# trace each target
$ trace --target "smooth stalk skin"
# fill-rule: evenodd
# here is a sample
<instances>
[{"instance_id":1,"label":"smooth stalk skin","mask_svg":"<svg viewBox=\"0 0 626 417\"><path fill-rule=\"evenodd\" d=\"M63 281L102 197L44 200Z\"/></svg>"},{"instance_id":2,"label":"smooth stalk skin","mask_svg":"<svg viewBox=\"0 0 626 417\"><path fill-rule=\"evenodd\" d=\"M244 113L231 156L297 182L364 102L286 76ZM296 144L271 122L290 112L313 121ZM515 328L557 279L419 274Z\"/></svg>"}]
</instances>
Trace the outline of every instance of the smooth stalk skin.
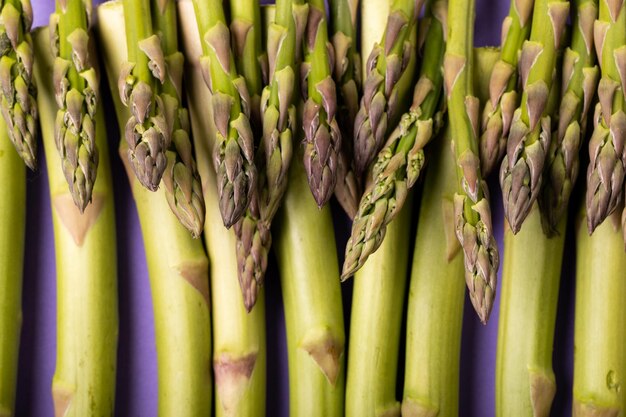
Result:
<instances>
[{"instance_id":1,"label":"smooth stalk skin","mask_svg":"<svg viewBox=\"0 0 626 417\"><path fill-rule=\"evenodd\" d=\"M96 144L100 150L100 162L98 166L98 180L93 189L92 202L82 214L76 206L68 189L62 166L62 161L56 148L55 125L57 114L53 76L54 56L50 46L50 34L47 28L34 33L36 58L34 73L39 89L37 101L40 112L40 120L47 165L55 240L57 286L57 357L55 373L52 382L52 395L56 417L112 416L114 411L118 336L117 259L113 189L104 119L101 109L94 114L96 128L95 132Z\"/></svg>"},{"instance_id":2,"label":"smooth stalk skin","mask_svg":"<svg viewBox=\"0 0 626 417\"><path fill-rule=\"evenodd\" d=\"M30 33L33 17L32 7L29 0L0 0L0 39L2 46L0 50L0 110L7 126L9 136L19 155L30 169L35 170L37 166L37 121L36 88L32 78L33 54L32 41Z\"/></svg>"},{"instance_id":3,"label":"smooth stalk skin","mask_svg":"<svg viewBox=\"0 0 626 417\"><path fill-rule=\"evenodd\" d=\"M396 386L400 335L407 279L409 248L409 236L411 213L411 204L407 203L401 211L396 221L389 226L387 237L379 249L356 274L352 297L351 316L345 407L347 417L374 417L400 415L400 404L396 398Z\"/></svg>"},{"instance_id":4,"label":"smooth stalk skin","mask_svg":"<svg viewBox=\"0 0 626 417\"><path fill-rule=\"evenodd\" d=\"M231 34L226 22L222 2L218 0L195 0L194 5L202 46L203 55L200 61L204 79L211 92L211 104L214 109L214 123L217 129L217 141L212 152L213 165L217 173L217 186L220 199L220 209L225 227L229 228L237 222L244 214L254 193L257 179L257 173L254 161L254 139L250 119L250 99L245 80L238 74L231 45Z\"/></svg>"},{"instance_id":5,"label":"smooth stalk skin","mask_svg":"<svg viewBox=\"0 0 626 417\"><path fill-rule=\"evenodd\" d=\"M518 77L517 70L519 55L524 42L528 39L531 28L531 17L535 0L511 0L509 14L504 20L502 26L501 52L499 61L496 63L490 79L489 96L483 111L480 142L481 171L486 178L501 160L506 149L506 143L514 112L519 103L518 90Z\"/></svg>"},{"instance_id":6,"label":"smooth stalk skin","mask_svg":"<svg viewBox=\"0 0 626 417\"><path fill-rule=\"evenodd\" d=\"M524 228L516 235L506 227L504 241L504 255L496 364L496 417L519 416L549 416L552 402L557 389L552 363L555 322L567 216L562 216L553 236L545 235L539 206L535 204L526 220Z\"/></svg>"},{"instance_id":7,"label":"smooth stalk skin","mask_svg":"<svg viewBox=\"0 0 626 417\"><path fill-rule=\"evenodd\" d=\"M212 397L211 353L211 313L209 297L208 260L201 241L192 238L189 233L180 223L167 204L163 189L153 193L147 190L132 175L122 141L120 153L126 164L126 169L139 215L145 248L153 302L157 357L158 381L158 416L187 416L192 417L210 414ZM124 10L120 0L105 3L98 8L98 33L104 61L110 85L115 85L121 65L126 57L123 20ZM113 93L115 108L118 120L126 120L129 116L128 111Z\"/></svg>"},{"instance_id":8,"label":"smooth stalk skin","mask_svg":"<svg viewBox=\"0 0 626 417\"><path fill-rule=\"evenodd\" d=\"M452 146L457 162L458 187L454 199L454 211L456 235L464 251L465 265L465 276L472 303L482 322L486 323L492 308L495 297L497 274L499 263L498 249L493 234L487 187L481 176L478 148L478 133L479 99L473 95L473 62L474 0L450 0L448 10L447 43L443 66L444 80L450 126L452 130Z\"/></svg>"},{"instance_id":9,"label":"smooth stalk skin","mask_svg":"<svg viewBox=\"0 0 626 417\"><path fill-rule=\"evenodd\" d=\"M200 178L197 171L191 141L189 117L187 109L183 104L183 90L184 55L179 51L177 17L175 0L152 0L151 9L155 30L159 36L166 66L166 75L162 84L157 86L157 90L165 108L168 121L168 127L171 138L170 146L166 151L167 165L162 178L165 189L165 196L171 209L183 226L188 229L194 238L199 237L203 229L205 218L205 206Z\"/></svg>"},{"instance_id":10,"label":"smooth stalk skin","mask_svg":"<svg viewBox=\"0 0 626 417\"><path fill-rule=\"evenodd\" d=\"M590 161L587 170L586 204L587 210L587 224L589 234L612 213L616 210L622 197L624 179L626 168L626 101L624 89L626 88L626 9L625 0L600 0L599 17L594 26L594 40L597 54L601 69L601 77L597 91L599 102L596 107L594 121L594 130L588 145Z\"/></svg>"},{"instance_id":11,"label":"smooth stalk skin","mask_svg":"<svg viewBox=\"0 0 626 417\"><path fill-rule=\"evenodd\" d=\"M571 45L565 49L561 74L563 84L558 115L558 133L553 138L546 163L546 180L538 200L542 211L544 228L549 233L554 232L560 220L566 213L570 196L578 175L579 163L579 151L584 140L588 115L596 90L599 75L593 41L593 26L598 14L598 0L576 0L571 3L576 7L573 21Z\"/></svg>"},{"instance_id":12,"label":"smooth stalk skin","mask_svg":"<svg viewBox=\"0 0 626 417\"><path fill-rule=\"evenodd\" d=\"M401 98L402 92L398 85L399 81L416 53L415 35L417 27L417 19L422 7L423 0L391 0L387 25L383 33L380 43L375 43L366 64L363 94L358 112L355 118L354 133L354 153L356 173L361 178L384 143L389 129L395 126L397 119L402 113ZM380 9L375 13L381 13Z\"/></svg>"},{"instance_id":13,"label":"smooth stalk skin","mask_svg":"<svg viewBox=\"0 0 626 417\"><path fill-rule=\"evenodd\" d=\"M91 200L92 192L96 177L98 162L98 152L95 135L95 116L98 106L99 78L94 65L94 60L90 53L90 37L89 30L91 14L91 0L56 0L56 10L50 17L51 48L55 56L53 71L53 81L58 109L55 124L55 142L62 161L62 168L75 204L82 213Z\"/></svg>"},{"instance_id":14,"label":"smooth stalk skin","mask_svg":"<svg viewBox=\"0 0 626 417\"><path fill-rule=\"evenodd\" d=\"M619 216L615 213L597 228L593 235L588 236L582 212L577 222L576 304L574 335L573 417L597 417L622 416L626 411L626 392L623 387L626 370L626 351L623 344L626 339L626 313L623 302L626 291L626 281L623 276L626 269L626 257L620 232L618 228Z\"/></svg>"},{"instance_id":15,"label":"smooth stalk skin","mask_svg":"<svg viewBox=\"0 0 626 417\"><path fill-rule=\"evenodd\" d=\"M505 216L513 233L518 233L542 187L542 175L551 141L551 119L546 110L549 95L556 73L557 52L560 48L565 26L569 13L569 2L562 0L536 0L534 7L530 40L524 42L519 60L519 70L523 92L520 105L513 114L506 146L506 153L502 162L500 172L500 183L502 190Z\"/></svg>"},{"instance_id":16,"label":"smooth stalk skin","mask_svg":"<svg viewBox=\"0 0 626 417\"><path fill-rule=\"evenodd\" d=\"M0 333L2 337L0 341L0 417L13 417L14 411L17 378L19 346L22 321L22 283L25 243L26 199L26 174L24 164L10 142L6 125L0 118L0 181L3 185L0 189L0 254Z\"/></svg>"},{"instance_id":17,"label":"smooth stalk skin","mask_svg":"<svg viewBox=\"0 0 626 417\"><path fill-rule=\"evenodd\" d=\"M241 291L237 281L238 271L238 256L235 249L235 234L220 225L219 200L216 187L215 173L210 161L212 142L216 140L210 106L206 106L210 93L203 81L198 59L201 54L201 47L192 2L188 0L178 1L179 16L186 56L190 57L186 71L187 88L194 141L198 158L198 167L203 183L208 220L205 224L205 240L210 262L213 327L213 368L215 376L215 407L217 416L239 416L244 417L265 416L266 394L266 356L265 307L263 290L259 289L258 299L254 308L249 314L241 300Z\"/></svg>"},{"instance_id":18,"label":"smooth stalk skin","mask_svg":"<svg viewBox=\"0 0 626 417\"><path fill-rule=\"evenodd\" d=\"M442 93L443 77L441 69L445 49L444 30L447 11L447 0L436 0L431 6L429 16L421 22L421 27L427 27L428 33L425 43L420 77L414 88L412 105L408 112L402 115L399 125L394 129L382 150L378 154L373 166L372 181L360 201L358 211L353 221L351 235L348 241L342 273L342 279L346 279L362 266L370 254L376 251L384 239L387 226L398 214L403 206L409 191L419 177L425 161L424 148L441 124L440 100Z\"/></svg>"}]
</instances>

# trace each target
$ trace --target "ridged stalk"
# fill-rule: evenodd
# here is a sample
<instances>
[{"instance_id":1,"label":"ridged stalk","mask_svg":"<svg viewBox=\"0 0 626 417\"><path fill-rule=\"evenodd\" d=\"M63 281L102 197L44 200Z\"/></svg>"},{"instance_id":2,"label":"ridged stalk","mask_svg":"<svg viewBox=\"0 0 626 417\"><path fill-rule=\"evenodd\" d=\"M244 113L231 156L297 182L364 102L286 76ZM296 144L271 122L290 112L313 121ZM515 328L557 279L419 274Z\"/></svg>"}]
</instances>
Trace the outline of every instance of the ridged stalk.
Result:
<instances>
[{"instance_id":1,"label":"ridged stalk","mask_svg":"<svg viewBox=\"0 0 626 417\"><path fill-rule=\"evenodd\" d=\"M115 395L118 332L117 261L114 200L104 118L101 109L94 114L96 146L100 149L100 162L98 166L98 180L93 189L92 202L81 215L68 189L62 166L63 162L56 149L55 123L57 119L56 92L52 75L55 60L50 45L50 34L47 28L34 33L36 57L34 73L39 88L38 103L48 176L55 240L57 288L57 347L56 367L52 382L52 395L56 416L113 416Z\"/></svg>"},{"instance_id":2,"label":"ridged stalk","mask_svg":"<svg viewBox=\"0 0 626 417\"><path fill-rule=\"evenodd\" d=\"M585 134L588 115L596 90L599 75L593 41L593 30L594 22L598 15L598 2L594 0L577 0L573 2L576 8L572 28L571 46L566 48L564 53L561 77L563 81L558 120L558 133L554 135L546 164L546 179L539 200L545 230L554 231L561 219L566 213L570 196L578 175L579 161L579 153Z\"/></svg>"},{"instance_id":3,"label":"ridged stalk","mask_svg":"<svg viewBox=\"0 0 626 417\"><path fill-rule=\"evenodd\" d=\"M514 112L507 141L507 147L500 171L500 184L502 189L505 215L513 233L517 233L541 191L543 171L550 145L552 133L551 119L547 112L547 103L556 73L557 52L560 48L565 26L569 13L569 2L561 0L536 0L534 8L530 40L524 42L519 60L520 75L523 92L520 105Z\"/></svg>"},{"instance_id":4,"label":"ridged stalk","mask_svg":"<svg viewBox=\"0 0 626 417\"><path fill-rule=\"evenodd\" d=\"M503 21L500 59L495 65L491 77L489 89L489 98L483 110L480 144L481 171L486 178L501 160L506 149L506 145L513 114L519 103L517 67L520 51L524 42L528 39L531 28L531 17L535 0L511 0L509 14Z\"/></svg>"},{"instance_id":5,"label":"ridged stalk","mask_svg":"<svg viewBox=\"0 0 626 417\"><path fill-rule=\"evenodd\" d=\"M25 244L26 198L26 174L23 162L10 143L7 128L4 120L0 118L0 181L3 185L0 189L0 254L0 333L2 337L0 341L0 417L12 417L15 413L15 400L17 380L19 347L22 321L22 284Z\"/></svg>"},{"instance_id":6,"label":"ridged stalk","mask_svg":"<svg viewBox=\"0 0 626 417\"><path fill-rule=\"evenodd\" d=\"M158 416L192 416L207 415L211 412L212 384L210 369L211 365L211 314L209 298L208 261L201 241L193 239L169 208L163 190L153 193L142 187L132 174L122 142L120 153L125 163L141 225L152 294L155 327L158 379ZM119 0L105 3L98 8L98 33L104 62L110 84L115 85L121 65L126 56L125 46L126 42L123 26L124 10ZM130 114L113 93L115 108L118 120L126 120Z\"/></svg>"},{"instance_id":7,"label":"ridged stalk","mask_svg":"<svg viewBox=\"0 0 626 417\"><path fill-rule=\"evenodd\" d=\"M37 121L36 88L32 78L33 55L32 40L30 34L31 27L33 20L33 14L30 0L0 0L0 38L2 46L0 50L0 110L7 126L9 137L18 153L28 167L34 170L37 166Z\"/></svg>"},{"instance_id":8,"label":"ridged stalk","mask_svg":"<svg viewBox=\"0 0 626 417\"><path fill-rule=\"evenodd\" d=\"M478 126L479 100L473 94L473 64L474 0L449 0L447 44L443 67L445 89L447 98L449 121L453 134L452 143L457 163L458 188L454 198L454 211L456 234L464 252L465 264L465 277L472 303L482 322L486 323L492 308L495 297L497 273L499 262L498 250L493 234L487 187L481 176L478 148Z\"/></svg>"},{"instance_id":9,"label":"ridged stalk","mask_svg":"<svg viewBox=\"0 0 626 417\"><path fill-rule=\"evenodd\" d=\"M192 1L180 0L178 4L185 53L189 58L186 74L186 80L194 142L198 159L198 168L203 181L208 220L205 224L205 240L210 262L213 345L213 369L215 377L215 407L217 416L239 416L244 417L265 416L266 392L266 344L264 292L260 289L254 310L248 313L241 299L241 291L238 282L238 256L236 252L236 238L234 232L226 229L220 223L219 200L216 187L216 175L210 161L211 147L216 138L209 105L210 93L203 81L198 58L202 54Z\"/></svg>"},{"instance_id":10,"label":"ridged stalk","mask_svg":"<svg viewBox=\"0 0 626 417\"><path fill-rule=\"evenodd\" d=\"M577 225L576 304L574 335L574 356L573 413L574 417L619 416L626 412L626 392L623 387L626 370L626 351L622 343L626 338L626 311L623 307L623 301L626 290L626 281L623 276L626 269L626 256L618 227L619 217L615 212L607 221L601 224L590 237L587 232L583 215L579 216Z\"/></svg>"},{"instance_id":11,"label":"ridged stalk","mask_svg":"<svg viewBox=\"0 0 626 417\"><path fill-rule=\"evenodd\" d=\"M53 69L55 96L58 108L55 126L55 137L56 145L62 161L62 168L75 204L82 213L91 200L92 192L96 178L98 163L98 152L95 135L95 116L98 106L99 82L93 58L90 54L90 37L89 30L91 14L91 0L56 0L56 11L50 17L51 45L55 58Z\"/></svg>"},{"instance_id":12,"label":"ridged stalk","mask_svg":"<svg viewBox=\"0 0 626 417\"><path fill-rule=\"evenodd\" d=\"M203 55L200 61L204 79L212 94L210 103L214 110L214 123L217 129L217 141L212 151L213 164L217 174L217 186L220 199L220 208L224 224L228 228L235 224L244 214L254 193L257 179L257 173L254 162L254 139L250 121L250 99L245 80L238 74L231 45L231 34L226 22L222 2L217 0L195 0L194 5L202 46Z\"/></svg>"},{"instance_id":13,"label":"ridged stalk","mask_svg":"<svg viewBox=\"0 0 626 417\"><path fill-rule=\"evenodd\" d=\"M597 90L599 101L596 107L593 133L588 145L590 160L587 170L587 179L586 200L588 229L590 233L609 215L616 210L622 197L624 177L626 169L626 100L625 96L626 80L626 5L624 0L600 0L599 17L594 26L594 39L601 70L601 78Z\"/></svg>"},{"instance_id":14,"label":"ridged stalk","mask_svg":"<svg viewBox=\"0 0 626 417\"><path fill-rule=\"evenodd\" d=\"M420 24L429 28L425 44L420 78L415 86L411 108L402 116L399 126L394 129L382 150L378 154L374 163L372 175L373 181L359 202L359 209L353 221L351 235L346 248L346 254L342 274L343 280L351 275L363 265L370 254L376 251L384 239L387 226L398 214L403 206L409 191L419 177L425 161L424 146L429 142L441 123L440 100L442 91L443 77L441 70L443 55L445 50L444 31L447 9L447 0L437 0L431 5L429 17Z\"/></svg>"}]
</instances>

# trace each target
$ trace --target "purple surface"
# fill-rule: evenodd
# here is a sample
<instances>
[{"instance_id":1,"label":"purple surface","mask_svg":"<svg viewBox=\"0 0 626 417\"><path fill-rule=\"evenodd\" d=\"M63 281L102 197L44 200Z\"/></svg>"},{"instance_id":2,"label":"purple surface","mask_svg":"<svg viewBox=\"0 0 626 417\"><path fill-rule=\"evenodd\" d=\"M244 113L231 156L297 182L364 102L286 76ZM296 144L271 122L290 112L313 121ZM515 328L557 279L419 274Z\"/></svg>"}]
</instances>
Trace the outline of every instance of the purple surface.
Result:
<instances>
[{"instance_id":1,"label":"purple surface","mask_svg":"<svg viewBox=\"0 0 626 417\"><path fill-rule=\"evenodd\" d=\"M151 298L139 223L127 180L116 151L117 137L111 136L110 143L114 176L116 216L118 239L120 322L116 416L156 416L157 380ZM53 409L50 386L54 371L56 350L56 305L55 264L50 204L44 156L40 155L40 169L28 176L27 253L23 294L24 316L18 384L17 416L53 417ZM494 312L487 326L482 327L466 299L462 346L460 408L462 416L486 417L494 415L494 388L499 299L498 291ZM275 262L271 262L268 273L266 293L268 314L268 381L268 416L288 416L288 383L283 310ZM570 234L567 241L556 328L554 363L558 389L552 411L553 416L570 415L573 345L573 279L574 251ZM477 5L476 46L499 44L500 25L508 10L508 0L478 0ZM33 0L36 26L45 24L54 6L52 0ZM349 226L342 214L337 214L335 220L340 256L349 232ZM494 195L494 226L501 246L502 213L499 195ZM343 286L347 324L351 292L351 283ZM492 190L498 189L497 183L493 182Z\"/></svg>"}]
</instances>

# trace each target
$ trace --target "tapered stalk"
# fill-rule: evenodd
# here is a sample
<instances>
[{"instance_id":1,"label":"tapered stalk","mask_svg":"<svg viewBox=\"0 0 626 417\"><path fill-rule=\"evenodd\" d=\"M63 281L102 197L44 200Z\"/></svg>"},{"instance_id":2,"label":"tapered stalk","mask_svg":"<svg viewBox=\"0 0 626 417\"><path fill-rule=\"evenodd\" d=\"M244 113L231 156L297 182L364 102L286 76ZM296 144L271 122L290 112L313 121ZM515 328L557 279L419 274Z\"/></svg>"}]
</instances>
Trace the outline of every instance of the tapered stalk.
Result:
<instances>
[{"instance_id":1,"label":"tapered stalk","mask_svg":"<svg viewBox=\"0 0 626 417\"><path fill-rule=\"evenodd\" d=\"M57 110L52 76L53 56L50 46L48 29L35 32L34 39L36 54L35 77L39 88L38 103L47 165L55 240L57 287L57 356L55 372L52 383L52 394L56 416L113 416L115 391L118 327L117 282L117 260L113 193L107 142L107 134L101 110L96 113L96 143L100 150L100 162L98 166L98 180L94 186L91 204L81 213L74 203L61 167L62 162L56 149L54 128Z\"/></svg>"},{"instance_id":2,"label":"tapered stalk","mask_svg":"<svg viewBox=\"0 0 626 417\"><path fill-rule=\"evenodd\" d=\"M356 273L352 299L348 370L346 392L346 416L364 417L373 416L399 415L400 405L396 398L396 388L399 344L408 268L410 216L411 212L411 203L403 208L395 222L388 228L386 238L377 252L371 256L362 268Z\"/></svg>"},{"instance_id":3,"label":"tapered stalk","mask_svg":"<svg viewBox=\"0 0 626 417\"><path fill-rule=\"evenodd\" d=\"M1 336L0 341L0 416L9 417L14 415L15 395L16 391L18 358L22 316L22 282L24 255L25 225L26 215L26 176L24 164L11 144L4 119L0 119L0 184L4 184L0 188L0 239L0 332Z\"/></svg>"},{"instance_id":4,"label":"tapered stalk","mask_svg":"<svg viewBox=\"0 0 626 417\"><path fill-rule=\"evenodd\" d=\"M242 301L238 281L237 256L235 250L236 240L234 232L224 228L220 221L219 201L216 188L215 172L210 163L210 149L215 139L210 106L206 106L210 93L203 81L198 59L200 55L200 44L193 7L190 0L178 1L179 15L181 22L183 44L188 61L186 80L196 152L198 156L198 167L203 184L208 220L205 224L205 240L210 261L211 283L211 302L213 317L213 367L215 375L215 408L217 416L265 416L266 370L265 312L264 293L261 289L254 309L248 314Z\"/></svg>"},{"instance_id":5,"label":"tapered stalk","mask_svg":"<svg viewBox=\"0 0 626 417\"><path fill-rule=\"evenodd\" d=\"M126 166L141 225L153 299L158 371L158 412L160 416L192 416L207 415L211 412L212 386L210 369L211 363L211 329L208 278L208 261L201 242L193 239L171 211L167 203L162 189L153 193L143 188ZM126 42L123 27L123 9L120 0L103 4L98 10L100 43L103 49L103 56L110 85L114 85L119 76L118 71L126 55L124 46ZM126 120L128 116L127 110L113 93L118 120ZM125 153L120 152L126 162Z\"/></svg>"},{"instance_id":6,"label":"tapered stalk","mask_svg":"<svg viewBox=\"0 0 626 417\"><path fill-rule=\"evenodd\" d=\"M624 306L624 294L626 294L626 254L618 226L619 218L617 212L603 222L590 237L583 216L579 216L577 226L576 297L576 307L574 333L574 372L573 395L573 416L578 417L607 416L622 416L626 411L626 392L623 385L626 375L626 350L623 345L626 338L626 310Z\"/></svg>"}]
</instances>

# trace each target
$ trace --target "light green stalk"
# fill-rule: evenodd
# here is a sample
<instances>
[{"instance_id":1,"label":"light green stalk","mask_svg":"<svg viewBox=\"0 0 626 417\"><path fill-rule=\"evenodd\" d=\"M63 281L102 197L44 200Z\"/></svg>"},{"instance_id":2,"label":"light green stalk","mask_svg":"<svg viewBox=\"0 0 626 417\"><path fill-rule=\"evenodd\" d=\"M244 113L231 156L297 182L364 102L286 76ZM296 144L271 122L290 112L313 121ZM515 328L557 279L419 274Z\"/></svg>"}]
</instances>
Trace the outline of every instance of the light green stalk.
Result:
<instances>
[{"instance_id":1,"label":"light green stalk","mask_svg":"<svg viewBox=\"0 0 626 417\"><path fill-rule=\"evenodd\" d=\"M457 161L458 190L454 198L454 211L456 234L463 249L465 259L466 279L472 303L482 322L486 323L492 308L495 297L497 273L499 262L498 250L493 234L487 187L481 176L478 151L478 124L479 100L473 94L473 62L474 0L449 0L447 46L443 64L445 89L447 97L449 121L452 131L452 145Z\"/></svg>"},{"instance_id":2,"label":"light green stalk","mask_svg":"<svg viewBox=\"0 0 626 417\"><path fill-rule=\"evenodd\" d=\"M212 386L211 375L211 321L208 278L208 261L201 242L192 238L169 208L162 189L154 194L143 188L130 172L131 167L125 164L140 219L151 287L154 313L158 375L158 412L160 416L193 416L208 415L211 411ZM105 3L98 8L98 34L109 81L113 85L118 78L121 65L126 56L124 48L126 44L125 33L121 30L124 12L120 0ZM130 115L114 94L115 109L119 120L125 120ZM120 151L124 161L128 162L122 144Z\"/></svg>"},{"instance_id":3,"label":"light green stalk","mask_svg":"<svg viewBox=\"0 0 626 417\"><path fill-rule=\"evenodd\" d=\"M15 413L14 409L16 389L19 346L22 320L22 288L26 211L26 174L24 165L18 154L11 145L6 125L0 118L0 184L4 184L0 189L0 241L0 333L2 337L0 341L0 417L12 417Z\"/></svg>"},{"instance_id":4,"label":"light green stalk","mask_svg":"<svg viewBox=\"0 0 626 417\"><path fill-rule=\"evenodd\" d=\"M82 214L75 205L63 174L62 161L56 149L55 126L57 111L53 81L54 56L50 47L50 34L47 28L34 34L36 57L34 73L39 89L38 102L47 166L55 241L57 285L57 360L52 386L55 415L68 417L103 416L113 415L114 409L118 331L117 268L114 202L105 125L102 110L94 114L96 124L95 139L100 151L100 162L98 166L98 181L93 188L92 201Z\"/></svg>"},{"instance_id":5,"label":"light green stalk","mask_svg":"<svg viewBox=\"0 0 626 417\"><path fill-rule=\"evenodd\" d=\"M626 412L626 392L623 387L626 376L626 350L623 345L626 338L626 311L623 303L626 292L626 282L624 278L626 269L626 255L618 227L619 218L616 212L595 230L594 234L589 236L585 227L585 220L580 212L577 225L576 304L574 335L574 358L573 413L574 417L621 416Z\"/></svg>"},{"instance_id":6,"label":"light green stalk","mask_svg":"<svg viewBox=\"0 0 626 417\"><path fill-rule=\"evenodd\" d=\"M201 48L192 1L182 0L177 3L181 22L182 38L186 55L189 59L186 74L186 85L190 104L192 128L194 132L194 142L198 157L198 168L203 181L208 220L205 224L205 240L210 261L211 283L211 304L213 316L213 368L215 375L215 407L217 416L239 416L243 417L265 416L266 373L265 310L264 295L261 288L254 310L248 313L241 299L241 291L237 282L238 264L235 234L221 226L219 221L220 215L215 172L210 162L210 148L216 139L209 106L204 105L209 101L210 92L203 81L198 58L201 54Z\"/></svg>"}]
</instances>

